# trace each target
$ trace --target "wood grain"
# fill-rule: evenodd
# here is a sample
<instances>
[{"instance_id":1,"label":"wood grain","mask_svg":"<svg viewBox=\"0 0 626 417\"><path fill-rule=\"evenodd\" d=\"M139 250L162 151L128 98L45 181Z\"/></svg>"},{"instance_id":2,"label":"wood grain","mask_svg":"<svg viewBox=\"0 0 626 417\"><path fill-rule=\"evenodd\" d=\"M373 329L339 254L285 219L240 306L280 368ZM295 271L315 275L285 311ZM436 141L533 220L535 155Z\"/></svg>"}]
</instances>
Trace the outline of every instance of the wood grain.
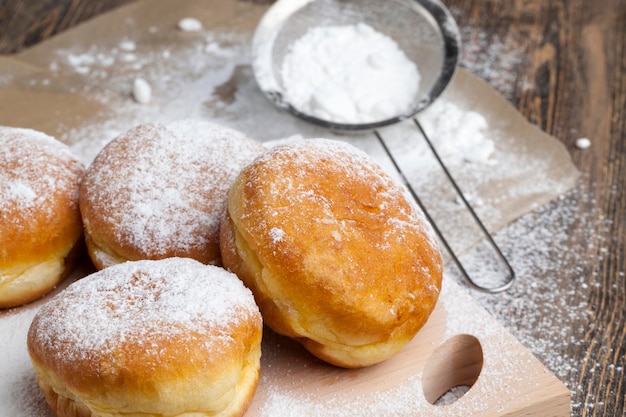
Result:
<instances>
[{"instance_id":1,"label":"wood grain","mask_svg":"<svg viewBox=\"0 0 626 417\"><path fill-rule=\"evenodd\" d=\"M573 370L552 369L566 375L572 398L572 416L621 416L625 414L626 386L624 370L626 351L626 194L623 190L626 179L626 0L446 0L446 4L457 19L463 38L463 65L487 81L510 101L526 118L563 142L583 175L572 193L527 217L543 223L564 204L574 207L572 218L562 218L569 253L556 253L554 265L545 268L546 280L558 275L565 275L559 283L569 306L580 306L581 316L570 319L557 353L567 358ZM0 54L8 54L23 50L98 14L131 1L127 0L44 0L38 1L0 0ZM486 308L513 332L525 332L537 340L533 352L541 359L549 356L541 342L549 328L539 326L534 329L525 328L528 316L547 296L521 278L512 291L485 302ZM584 289L567 293L567 282L584 277ZM508 254L516 250L516 242L504 233L500 237ZM576 138L588 137L593 142L589 149L582 150L575 147Z\"/></svg>"},{"instance_id":2,"label":"wood grain","mask_svg":"<svg viewBox=\"0 0 626 417\"><path fill-rule=\"evenodd\" d=\"M626 195L623 191L626 177L626 2L618 0L586 1L476 1L448 0L447 4L453 10L461 28L470 28L463 32L466 51L478 43L478 34L485 34L489 38L525 39L518 45L526 58L514 68L514 81L500 91L532 122L559 139L567 146L575 163L583 174L575 192L569 197L587 219L572 221L567 231L569 237L568 246L578 249L579 256L566 258L567 264L560 265L557 269L571 271L579 266L579 273L587 275L591 291L572 294L569 303L573 305L584 304L589 317L580 319L580 325L585 327L583 343L573 343L562 353L576 358L579 368L568 385L572 392L572 416L623 416L626 393L624 371L626 348L626 276ZM490 310L504 322L513 323L523 319L524 311L517 308L510 293ZM511 70L496 60L490 74L496 74L496 79L487 79L498 89L497 76ZM593 146L583 151L575 147L575 140L582 137L590 138ZM514 292L526 297L541 297L531 289L519 288ZM602 243L589 246L592 239ZM537 328L538 339L542 330Z\"/></svg>"}]
</instances>

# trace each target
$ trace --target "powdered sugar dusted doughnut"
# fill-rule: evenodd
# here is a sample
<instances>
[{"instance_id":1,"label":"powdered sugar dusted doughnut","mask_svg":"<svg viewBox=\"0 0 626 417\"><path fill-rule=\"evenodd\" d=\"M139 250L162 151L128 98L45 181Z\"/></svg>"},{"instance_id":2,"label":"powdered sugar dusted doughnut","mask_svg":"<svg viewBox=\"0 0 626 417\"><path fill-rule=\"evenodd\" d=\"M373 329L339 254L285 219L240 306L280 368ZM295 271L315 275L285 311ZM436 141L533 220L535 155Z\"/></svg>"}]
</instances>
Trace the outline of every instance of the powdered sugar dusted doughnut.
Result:
<instances>
[{"instance_id":1,"label":"powdered sugar dusted doughnut","mask_svg":"<svg viewBox=\"0 0 626 417\"><path fill-rule=\"evenodd\" d=\"M258 383L260 368L260 344L262 336L262 320L252 295L235 275L221 268L202 264L192 259L171 258L165 260L128 262L110 267L76 282L43 306L34 319L28 332L28 348L39 384L50 406L60 417L149 415L170 416L240 416L244 414Z\"/></svg>"},{"instance_id":2,"label":"powdered sugar dusted doughnut","mask_svg":"<svg viewBox=\"0 0 626 417\"><path fill-rule=\"evenodd\" d=\"M79 185L84 172L83 166L66 145L43 133L28 129L0 127L0 308L12 307L29 302L46 294L67 275L75 264L78 242L82 242L82 227L78 204Z\"/></svg>"},{"instance_id":3,"label":"powdered sugar dusted doughnut","mask_svg":"<svg viewBox=\"0 0 626 417\"><path fill-rule=\"evenodd\" d=\"M219 241L219 222L224 209L227 190L241 169L265 149L261 144L234 130L203 121L183 120L166 125L156 123L137 126L109 143L97 156L87 172L81 188L80 206L84 223L87 246L93 262L99 269L128 260L159 259L175 256L192 258L208 264L220 264Z\"/></svg>"},{"instance_id":4,"label":"powdered sugar dusted doughnut","mask_svg":"<svg viewBox=\"0 0 626 417\"><path fill-rule=\"evenodd\" d=\"M244 168L229 192L227 215L222 223L221 244L224 265L238 275L253 292L267 325L277 332L300 341L314 355L333 364L346 367L362 367L385 360L400 350L424 324L434 308L440 292L442 275L442 259L431 228L404 189L396 183L364 153L343 142L315 139L275 147Z\"/></svg>"}]
</instances>

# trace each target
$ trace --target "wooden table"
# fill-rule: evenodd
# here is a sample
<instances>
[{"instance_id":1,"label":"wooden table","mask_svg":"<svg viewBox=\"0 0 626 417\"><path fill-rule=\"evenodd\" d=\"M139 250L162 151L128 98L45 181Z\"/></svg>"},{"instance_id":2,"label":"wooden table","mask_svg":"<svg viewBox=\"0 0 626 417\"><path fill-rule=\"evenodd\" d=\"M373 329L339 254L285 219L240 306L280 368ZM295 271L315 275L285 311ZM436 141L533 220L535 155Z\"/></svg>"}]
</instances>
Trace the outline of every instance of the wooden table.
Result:
<instances>
[{"instance_id":1,"label":"wooden table","mask_svg":"<svg viewBox=\"0 0 626 417\"><path fill-rule=\"evenodd\" d=\"M515 265L522 273L513 289L501 295L475 295L478 300L557 374L572 392L572 416L625 416L626 376L624 371L626 350L626 194L622 191L626 176L626 0L524 0L447 0L447 4L457 19L463 38L463 66L487 81L510 101L527 119L564 143L582 175L574 191L524 217L509 227L516 232L501 231L497 237ZM131 0L43 0L36 2L6 0L0 3L0 54L15 53L101 13ZM592 145L586 149L577 148L576 140L584 137L590 139Z\"/></svg>"}]
</instances>

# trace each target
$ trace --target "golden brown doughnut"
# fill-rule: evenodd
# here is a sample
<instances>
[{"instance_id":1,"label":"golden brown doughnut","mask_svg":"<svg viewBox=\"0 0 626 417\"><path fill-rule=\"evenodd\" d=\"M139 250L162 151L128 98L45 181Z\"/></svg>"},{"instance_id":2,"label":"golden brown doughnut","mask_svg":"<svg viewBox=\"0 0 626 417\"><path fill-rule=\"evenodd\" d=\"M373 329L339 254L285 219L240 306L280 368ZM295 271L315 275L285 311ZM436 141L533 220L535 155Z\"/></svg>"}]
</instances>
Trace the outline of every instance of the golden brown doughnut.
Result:
<instances>
[{"instance_id":1,"label":"golden brown doughnut","mask_svg":"<svg viewBox=\"0 0 626 417\"><path fill-rule=\"evenodd\" d=\"M71 270L75 264L82 235L82 227L78 204L79 185L84 172L84 166L70 151L66 145L43 133L29 129L0 127L0 308L12 307L27 303L41 297L54 288Z\"/></svg>"},{"instance_id":2,"label":"golden brown doughnut","mask_svg":"<svg viewBox=\"0 0 626 417\"><path fill-rule=\"evenodd\" d=\"M385 360L401 349L424 324L435 306L441 288L442 259L431 228L404 189L396 183L364 153L343 142L320 139L312 139L273 148L242 170L229 192L227 213L221 226L221 246L224 266L236 273L253 292L266 324L278 333L297 339L315 356L341 367L362 367Z\"/></svg>"},{"instance_id":3,"label":"golden brown doughnut","mask_svg":"<svg viewBox=\"0 0 626 417\"><path fill-rule=\"evenodd\" d=\"M88 251L95 265L99 269L128 260L159 259L176 256L193 258L207 264L220 265L219 238L219 223L225 208L227 191L240 169L266 148L261 144L234 130L203 121L183 120L165 125L157 123L137 126L113 140L99 153L88 169L81 187L80 204Z\"/></svg>"},{"instance_id":4,"label":"golden brown doughnut","mask_svg":"<svg viewBox=\"0 0 626 417\"><path fill-rule=\"evenodd\" d=\"M97 272L74 283L43 306L33 320L28 333L27 346L39 384L50 407L61 417L121 416L222 417L240 416L244 414L255 392L259 379L262 330L262 319L251 293L235 275L219 267L206 265L188 258L170 258L165 260L125 262Z\"/></svg>"}]
</instances>

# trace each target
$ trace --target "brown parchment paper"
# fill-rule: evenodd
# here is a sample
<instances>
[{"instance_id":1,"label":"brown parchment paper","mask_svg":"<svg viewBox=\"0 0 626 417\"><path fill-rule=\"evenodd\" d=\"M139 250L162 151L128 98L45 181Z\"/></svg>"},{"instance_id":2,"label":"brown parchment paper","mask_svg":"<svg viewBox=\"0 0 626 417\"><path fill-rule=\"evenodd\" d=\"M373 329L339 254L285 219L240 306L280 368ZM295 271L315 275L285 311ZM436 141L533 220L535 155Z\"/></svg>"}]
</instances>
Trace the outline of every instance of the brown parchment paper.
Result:
<instances>
[{"instance_id":1,"label":"brown parchment paper","mask_svg":"<svg viewBox=\"0 0 626 417\"><path fill-rule=\"evenodd\" d=\"M237 129L265 142L291 140L310 137L324 137L345 140L364 150L393 174L395 170L373 134L342 135L307 124L275 108L259 91L250 68L250 42L256 24L268 6L235 0L142 0L100 16L18 55L0 58L0 125L24 127L43 131L68 144L87 165L102 147L120 133L140 123L156 121L166 122L189 117L211 120ZM512 106L485 83L462 68L439 101L449 106L433 106L417 116L436 145L443 146L452 129L462 138L468 132L462 121L448 127L446 135L440 134L441 118L446 118L445 109L451 107L481 115L487 125L480 131L483 141L475 146L493 145L489 158L470 162L457 154L465 149L455 149L441 156L489 230L497 231L522 215L562 194L573 186L579 174L562 144L525 120ZM457 252L464 252L482 239L436 164L411 120L380 130L406 175ZM37 308L35 304L18 312L0 312L0 330L14 341L4 347L10 355L0 355L0 368L12 378L26 386L35 386L23 344L27 328L24 324ZM152 86L152 101L144 105L134 102L131 96L132 83L137 76L146 79ZM185 33L175 27L182 17L195 17L204 24L201 32ZM0 403L23 400L10 393L1 393ZM27 408L39 416L47 415L48 411L40 404ZM75 273L74 280L89 270L82 268ZM8 417L0 408L0 417Z\"/></svg>"}]
</instances>

